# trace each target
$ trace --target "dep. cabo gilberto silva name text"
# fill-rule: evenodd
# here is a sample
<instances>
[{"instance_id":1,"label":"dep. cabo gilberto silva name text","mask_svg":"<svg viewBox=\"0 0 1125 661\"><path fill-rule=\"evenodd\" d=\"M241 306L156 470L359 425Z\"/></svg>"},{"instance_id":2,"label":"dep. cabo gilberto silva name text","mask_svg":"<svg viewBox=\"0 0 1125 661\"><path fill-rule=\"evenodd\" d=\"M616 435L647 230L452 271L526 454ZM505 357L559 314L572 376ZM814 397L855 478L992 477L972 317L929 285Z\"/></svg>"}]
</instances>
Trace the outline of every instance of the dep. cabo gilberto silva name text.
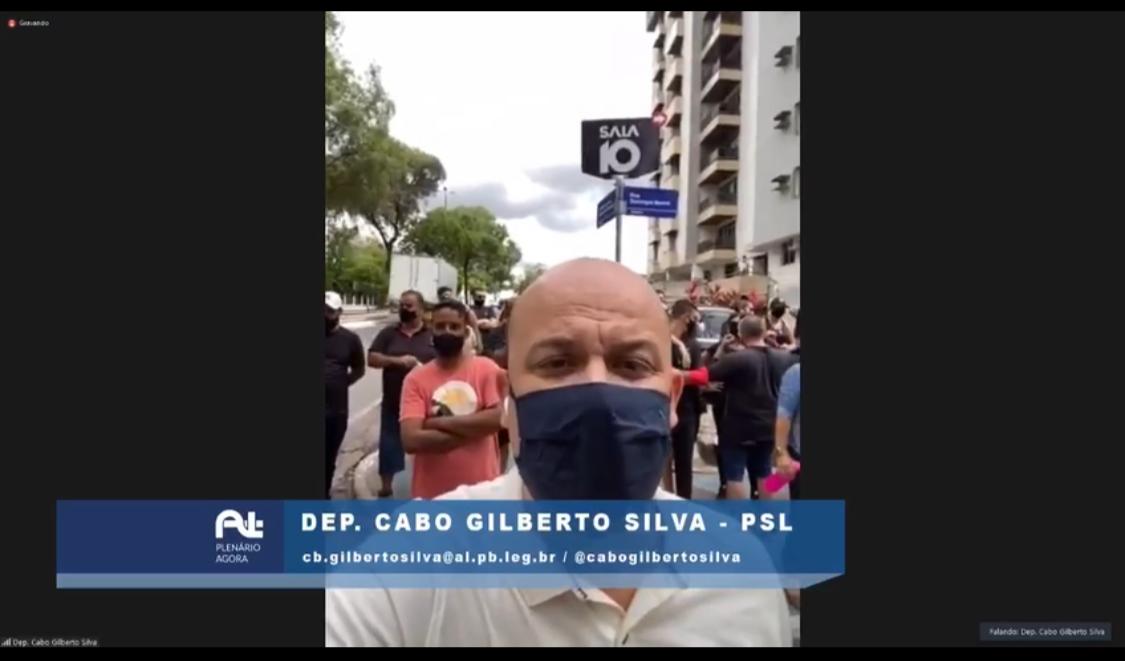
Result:
<instances>
[{"instance_id":1,"label":"dep. cabo gilberto silva name text","mask_svg":"<svg viewBox=\"0 0 1125 661\"><path fill-rule=\"evenodd\" d=\"M301 512L301 532L431 532L446 532L456 529L471 532L538 532L542 533L575 532L707 532L713 530L734 530L744 532L793 532L793 527L787 512L742 512L737 519L718 515L707 517L702 513L632 512L616 515L600 512L473 512L461 514L419 512L379 513L365 522L349 512Z\"/></svg>"}]
</instances>

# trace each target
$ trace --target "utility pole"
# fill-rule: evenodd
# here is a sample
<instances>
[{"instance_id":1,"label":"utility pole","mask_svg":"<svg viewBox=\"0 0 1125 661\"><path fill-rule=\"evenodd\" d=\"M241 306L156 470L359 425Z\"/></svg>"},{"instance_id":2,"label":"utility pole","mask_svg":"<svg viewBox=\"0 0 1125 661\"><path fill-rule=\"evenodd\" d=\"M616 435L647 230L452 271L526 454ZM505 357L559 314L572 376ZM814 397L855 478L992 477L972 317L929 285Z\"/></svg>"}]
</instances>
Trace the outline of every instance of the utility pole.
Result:
<instances>
[{"instance_id":1,"label":"utility pole","mask_svg":"<svg viewBox=\"0 0 1125 661\"><path fill-rule=\"evenodd\" d=\"M615 193L616 197L615 204L616 211L615 230L615 261L620 264L621 261L622 224L622 220L624 201L623 197L624 181L624 177L619 175L615 177Z\"/></svg>"}]
</instances>

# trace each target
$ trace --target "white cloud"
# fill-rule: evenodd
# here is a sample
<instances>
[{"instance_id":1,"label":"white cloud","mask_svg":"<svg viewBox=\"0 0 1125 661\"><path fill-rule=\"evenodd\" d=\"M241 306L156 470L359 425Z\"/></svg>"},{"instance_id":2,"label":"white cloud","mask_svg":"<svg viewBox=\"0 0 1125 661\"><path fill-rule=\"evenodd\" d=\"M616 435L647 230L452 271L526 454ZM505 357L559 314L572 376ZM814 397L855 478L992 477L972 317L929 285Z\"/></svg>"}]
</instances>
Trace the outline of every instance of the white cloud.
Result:
<instances>
[{"instance_id":1,"label":"white cloud","mask_svg":"<svg viewBox=\"0 0 1125 661\"><path fill-rule=\"evenodd\" d=\"M595 205L612 184L579 173L580 122L585 119L649 115L651 94L651 35L644 30L644 12L341 12L343 53L357 70L375 62L381 69L383 82L397 109L390 128L397 138L440 157L447 171L450 205L482 203L497 213L521 248L526 261L554 264L579 256L614 257L613 223L595 230ZM628 216L623 220L623 264L643 274L646 266L647 220Z\"/></svg>"}]
</instances>

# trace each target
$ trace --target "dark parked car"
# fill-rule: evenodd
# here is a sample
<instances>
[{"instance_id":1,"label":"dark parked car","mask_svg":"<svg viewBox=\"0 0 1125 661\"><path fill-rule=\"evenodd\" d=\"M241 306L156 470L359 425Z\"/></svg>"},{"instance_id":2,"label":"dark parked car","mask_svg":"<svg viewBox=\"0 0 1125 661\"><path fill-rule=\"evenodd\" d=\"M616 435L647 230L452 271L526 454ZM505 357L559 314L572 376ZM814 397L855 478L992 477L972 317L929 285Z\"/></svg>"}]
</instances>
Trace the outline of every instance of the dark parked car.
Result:
<instances>
[{"instance_id":1,"label":"dark parked car","mask_svg":"<svg viewBox=\"0 0 1125 661\"><path fill-rule=\"evenodd\" d=\"M708 307L699 307L703 327L696 337L701 349L705 351L716 345L722 338L726 330L727 323L735 314L732 309L724 307Z\"/></svg>"}]
</instances>

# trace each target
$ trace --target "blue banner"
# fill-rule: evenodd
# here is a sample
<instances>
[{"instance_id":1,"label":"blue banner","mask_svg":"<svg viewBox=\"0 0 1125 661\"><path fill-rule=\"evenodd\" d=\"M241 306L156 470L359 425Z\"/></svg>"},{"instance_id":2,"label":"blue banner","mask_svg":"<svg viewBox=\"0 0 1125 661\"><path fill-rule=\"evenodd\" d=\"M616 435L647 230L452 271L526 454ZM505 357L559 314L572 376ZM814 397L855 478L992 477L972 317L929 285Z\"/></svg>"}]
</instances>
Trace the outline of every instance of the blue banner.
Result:
<instances>
[{"instance_id":1,"label":"blue banner","mask_svg":"<svg viewBox=\"0 0 1125 661\"><path fill-rule=\"evenodd\" d=\"M677 216L678 198L678 191L671 189L633 187L625 187L623 193L624 206L626 215L645 216L663 218L673 218Z\"/></svg>"},{"instance_id":2,"label":"blue banner","mask_svg":"<svg viewBox=\"0 0 1125 661\"><path fill-rule=\"evenodd\" d=\"M337 587L466 588L591 586L596 587L804 587L844 573L844 507L842 501L554 501L59 501L57 507L57 585L61 588L309 588Z\"/></svg>"},{"instance_id":3,"label":"blue banner","mask_svg":"<svg viewBox=\"0 0 1125 661\"><path fill-rule=\"evenodd\" d=\"M616 189L612 190L598 202L597 209L596 227L599 228L611 220L616 219L618 199Z\"/></svg>"}]
</instances>

